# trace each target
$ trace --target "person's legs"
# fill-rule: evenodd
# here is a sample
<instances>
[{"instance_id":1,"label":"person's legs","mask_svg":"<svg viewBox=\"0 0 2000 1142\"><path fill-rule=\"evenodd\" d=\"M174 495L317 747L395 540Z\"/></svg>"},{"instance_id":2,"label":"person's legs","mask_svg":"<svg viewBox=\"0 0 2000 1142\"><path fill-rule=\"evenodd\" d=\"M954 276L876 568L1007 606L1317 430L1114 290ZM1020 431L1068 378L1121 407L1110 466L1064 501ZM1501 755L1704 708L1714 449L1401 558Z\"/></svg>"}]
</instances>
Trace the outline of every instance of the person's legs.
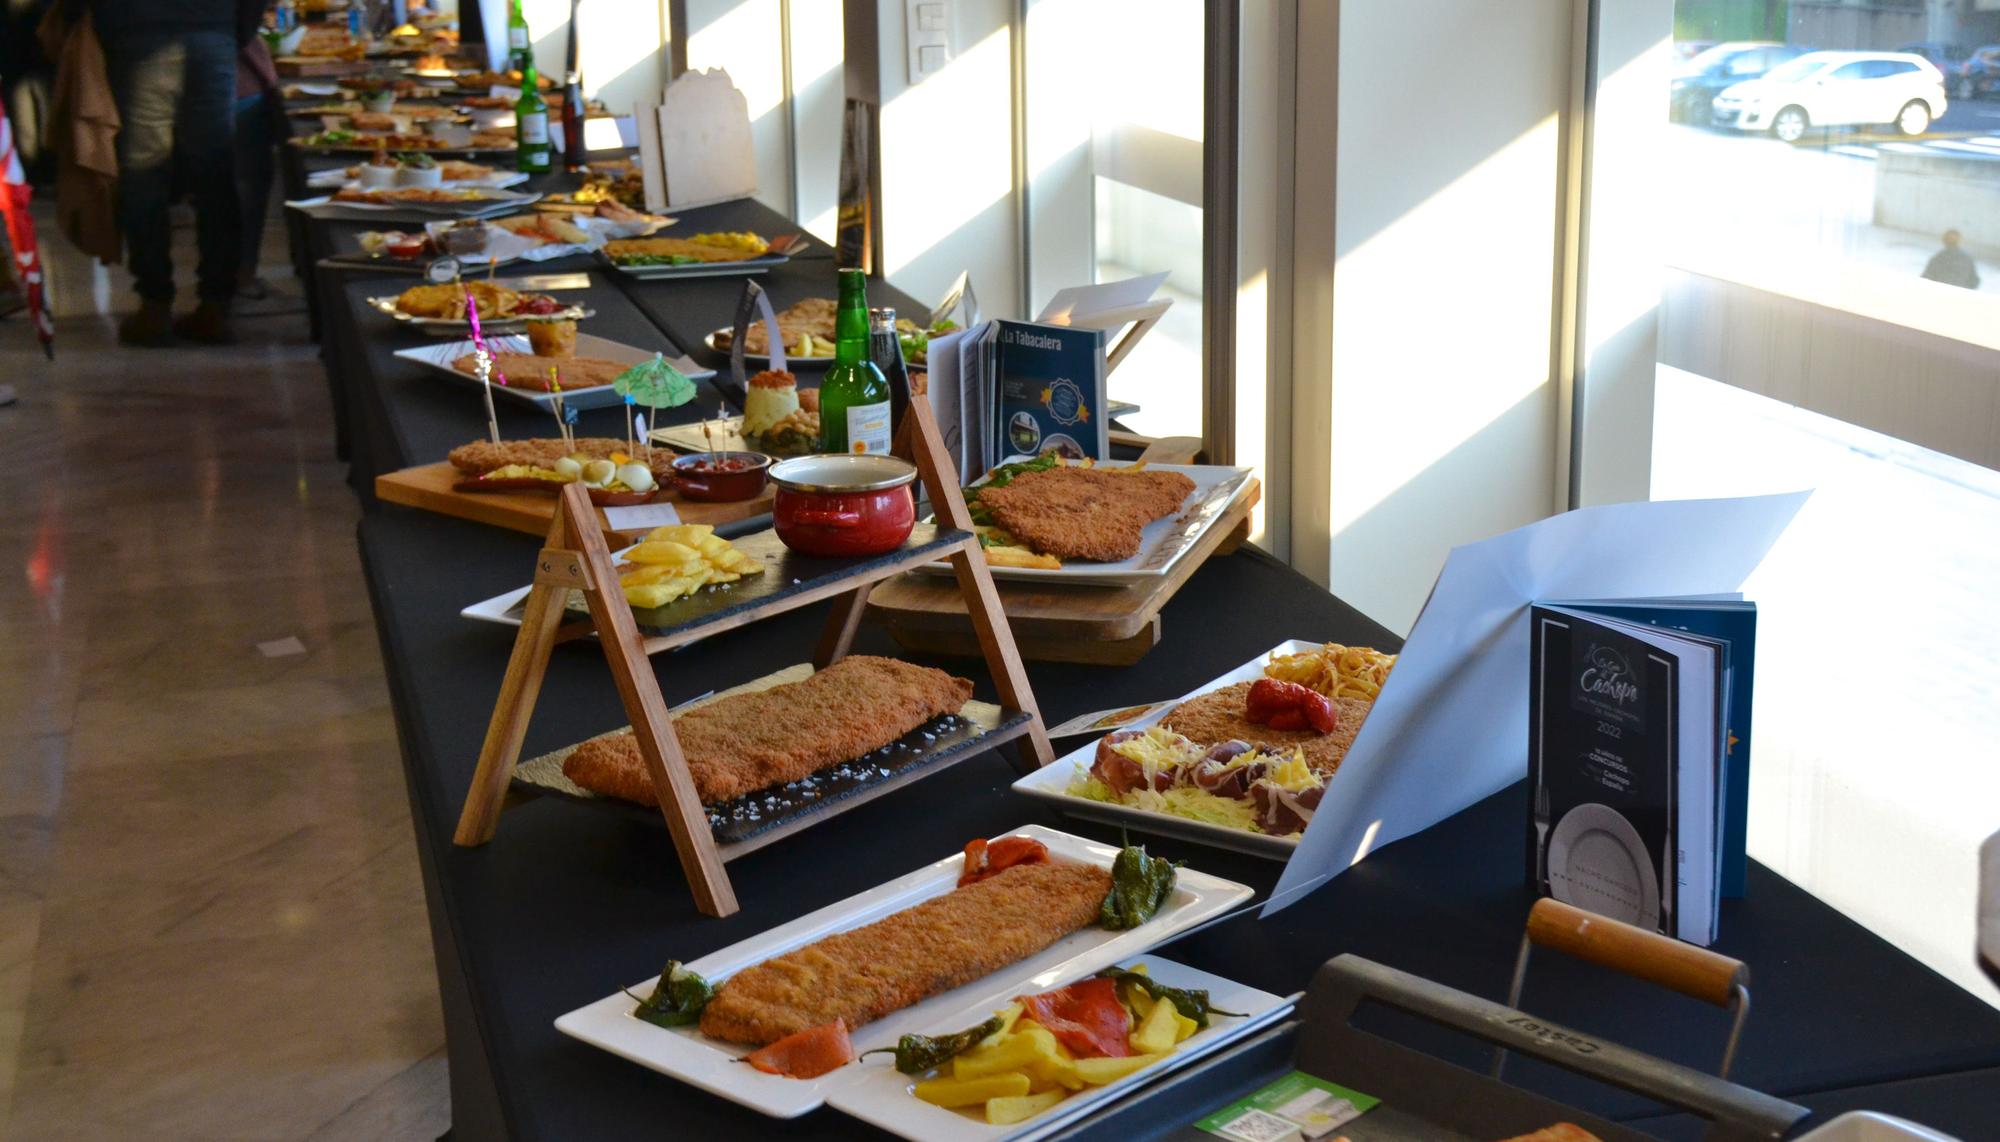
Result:
<instances>
[{"instance_id":1,"label":"person's legs","mask_svg":"<svg viewBox=\"0 0 2000 1142\"><path fill-rule=\"evenodd\" d=\"M176 124L177 153L186 175L196 214L198 250L198 294L202 302L192 317L178 324L175 331L199 340L220 341L229 339L225 309L235 290L241 250L241 211L234 168L235 83L237 46L232 30L185 32L185 87Z\"/></svg>"},{"instance_id":2,"label":"person's legs","mask_svg":"<svg viewBox=\"0 0 2000 1142\"><path fill-rule=\"evenodd\" d=\"M266 214L275 176L274 134L269 96L261 92L237 99L235 110L235 172L242 218L238 287L239 296L258 298L265 295L266 289L258 276Z\"/></svg>"},{"instance_id":3,"label":"person's legs","mask_svg":"<svg viewBox=\"0 0 2000 1142\"><path fill-rule=\"evenodd\" d=\"M176 111L181 99L186 54L180 41L141 34L124 35L105 44L107 67L122 124L117 137L119 210L127 251L127 258L142 305L140 312L121 324L120 338L135 343L157 344L169 340L168 309L175 293L167 209L170 200Z\"/></svg>"}]
</instances>

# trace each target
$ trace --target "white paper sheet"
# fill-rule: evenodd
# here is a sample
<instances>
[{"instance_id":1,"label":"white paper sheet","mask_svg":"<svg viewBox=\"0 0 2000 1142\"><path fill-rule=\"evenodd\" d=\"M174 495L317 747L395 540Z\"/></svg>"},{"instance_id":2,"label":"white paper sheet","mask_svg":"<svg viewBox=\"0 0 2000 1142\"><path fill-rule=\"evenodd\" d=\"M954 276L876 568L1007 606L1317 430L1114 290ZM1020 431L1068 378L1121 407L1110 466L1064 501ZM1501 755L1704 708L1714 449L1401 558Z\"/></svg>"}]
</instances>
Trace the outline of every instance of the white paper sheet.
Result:
<instances>
[{"instance_id":1,"label":"white paper sheet","mask_svg":"<svg viewBox=\"0 0 2000 1142\"><path fill-rule=\"evenodd\" d=\"M1486 540L1453 548L1386 684L1261 915L1277 912L1381 846L1422 830L1525 777L1529 678L1528 605L1540 599L1610 599L1731 592L1739 589L1811 493L1807 491L1759 497L1607 505L1564 513ZM1470 854L1473 860L1518 859L1519 845L1505 853Z\"/></svg>"},{"instance_id":2,"label":"white paper sheet","mask_svg":"<svg viewBox=\"0 0 2000 1142\"><path fill-rule=\"evenodd\" d=\"M1065 288L1058 291L1037 317L1039 323L1076 324L1097 314L1143 304L1151 299L1169 275L1164 272L1114 282Z\"/></svg>"},{"instance_id":3,"label":"white paper sheet","mask_svg":"<svg viewBox=\"0 0 2000 1142\"><path fill-rule=\"evenodd\" d=\"M653 503L640 505L607 507L603 510L610 529L619 532L633 532L639 529L673 525L682 522L673 503Z\"/></svg>"}]
</instances>

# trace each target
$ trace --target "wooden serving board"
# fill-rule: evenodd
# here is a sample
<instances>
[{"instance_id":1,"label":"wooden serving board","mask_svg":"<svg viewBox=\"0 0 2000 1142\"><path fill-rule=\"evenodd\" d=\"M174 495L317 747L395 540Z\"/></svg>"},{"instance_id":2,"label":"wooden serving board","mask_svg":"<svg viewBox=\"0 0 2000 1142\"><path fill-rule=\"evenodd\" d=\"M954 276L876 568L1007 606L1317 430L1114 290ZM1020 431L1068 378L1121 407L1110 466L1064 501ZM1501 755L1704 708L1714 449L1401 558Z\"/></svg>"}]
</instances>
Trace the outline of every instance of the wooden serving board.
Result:
<instances>
[{"instance_id":1,"label":"wooden serving board","mask_svg":"<svg viewBox=\"0 0 2000 1142\"><path fill-rule=\"evenodd\" d=\"M1237 501L1164 576L1117 587L999 581L995 586L1023 659L1127 666L1136 662L1158 643L1161 631L1160 610L1210 555L1232 553L1249 535L1249 515L1261 498L1261 483L1253 477ZM877 586L869 598L868 614L883 624L901 647L912 652L949 655L978 654L963 599L953 578L907 573Z\"/></svg>"},{"instance_id":2,"label":"wooden serving board","mask_svg":"<svg viewBox=\"0 0 2000 1142\"><path fill-rule=\"evenodd\" d=\"M556 512L557 496L535 492L458 492L452 486L464 477L446 461L379 475L375 482L375 494L382 500L536 535L546 535ZM775 486L767 485L762 495L752 500L721 503L707 503L682 499L677 492L668 491L662 499L674 505L683 523L719 525L770 513ZM623 533L610 530L601 509L594 509L600 529L622 540L642 535L646 528Z\"/></svg>"}]
</instances>

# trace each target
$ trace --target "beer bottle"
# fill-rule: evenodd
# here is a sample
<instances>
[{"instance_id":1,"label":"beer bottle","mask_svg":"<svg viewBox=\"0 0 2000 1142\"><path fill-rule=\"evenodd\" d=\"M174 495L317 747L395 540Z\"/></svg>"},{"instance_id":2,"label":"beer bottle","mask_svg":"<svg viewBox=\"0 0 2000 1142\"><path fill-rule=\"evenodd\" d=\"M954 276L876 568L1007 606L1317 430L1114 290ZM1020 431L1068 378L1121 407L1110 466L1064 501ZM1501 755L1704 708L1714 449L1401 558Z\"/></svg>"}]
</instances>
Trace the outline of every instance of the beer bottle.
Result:
<instances>
[{"instance_id":1,"label":"beer bottle","mask_svg":"<svg viewBox=\"0 0 2000 1142\"><path fill-rule=\"evenodd\" d=\"M532 173L547 173L551 168L552 150L550 141L548 107L538 88L539 79L531 52L523 60L521 93L516 103L517 157L517 170Z\"/></svg>"},{"instance_id":2,"label":"beer bottle","mask_svg":"<svg viewBox=\"0 0 2000 1142\"><path fill-rule=\"evenodd\" d=\"M908 371L902 350L895 309L888 307L870 307L870 358L888 383L891 405L891 435L900 429L911 399Z\"/></svg>"},{"instance_id":3,"label":"beer bottle","mask_svg":"<svg viewBox=\"0 0 2000 1142\"><path fill-rule=\"evenodd\" d=\"M532 61L529 31L523 8L524 0L511 0L507 26L508 48L508 69L525 74Z\"/></svg>"},{"instance_id":4,"label":"beer bottle","mask_svg":"<svg viewBox=\"0 0 2000 1142\"><path fill-rule=\"evenodd\" d=\"M891 439L891 397L889 383L869 357L869 319L865 288L865 273L857 268L839 270L839 289L835 327L835 360L820 388L821 452L887 454Z\"/></svg>"}]
</instances>

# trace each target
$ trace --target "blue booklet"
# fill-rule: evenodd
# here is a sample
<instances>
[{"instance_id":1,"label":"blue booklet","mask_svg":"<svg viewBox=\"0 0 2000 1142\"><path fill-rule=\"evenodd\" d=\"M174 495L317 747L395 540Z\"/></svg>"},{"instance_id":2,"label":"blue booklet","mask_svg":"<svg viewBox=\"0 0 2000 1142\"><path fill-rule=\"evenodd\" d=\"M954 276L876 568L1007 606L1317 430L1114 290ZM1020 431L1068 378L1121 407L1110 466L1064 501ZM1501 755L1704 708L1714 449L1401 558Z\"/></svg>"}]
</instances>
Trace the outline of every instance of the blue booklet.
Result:
<instances>
[{"instance_id":1,"label":"blue booklet","mask_svg":"<svg viewBox=\"0 0 2000 1142\"><path fill-rule=\"evenodd\" d=\"M993 456L1038 455L1053 450L1068 460L1109 458L1104 334L1096 330L999 319L995 366L998 396L992 418Z\"/></svg>"},{"instance_id":2,"label":"blue booklet","mask_svg":"<svg viewBox=\"0 0 2000 1142\"><path fill-rule=\"evenodd\" d=\"M1745 894L1747 874L1747 806L1749 786L1757 613L1755 604L1735 595L1722 595L1570 603L1565 605L1594 614L1676 630L1723 642L1728 682L1726 696L1727 717L1720 804L1720 896L1738 899Z\"/></svg>"}]
</instances>

